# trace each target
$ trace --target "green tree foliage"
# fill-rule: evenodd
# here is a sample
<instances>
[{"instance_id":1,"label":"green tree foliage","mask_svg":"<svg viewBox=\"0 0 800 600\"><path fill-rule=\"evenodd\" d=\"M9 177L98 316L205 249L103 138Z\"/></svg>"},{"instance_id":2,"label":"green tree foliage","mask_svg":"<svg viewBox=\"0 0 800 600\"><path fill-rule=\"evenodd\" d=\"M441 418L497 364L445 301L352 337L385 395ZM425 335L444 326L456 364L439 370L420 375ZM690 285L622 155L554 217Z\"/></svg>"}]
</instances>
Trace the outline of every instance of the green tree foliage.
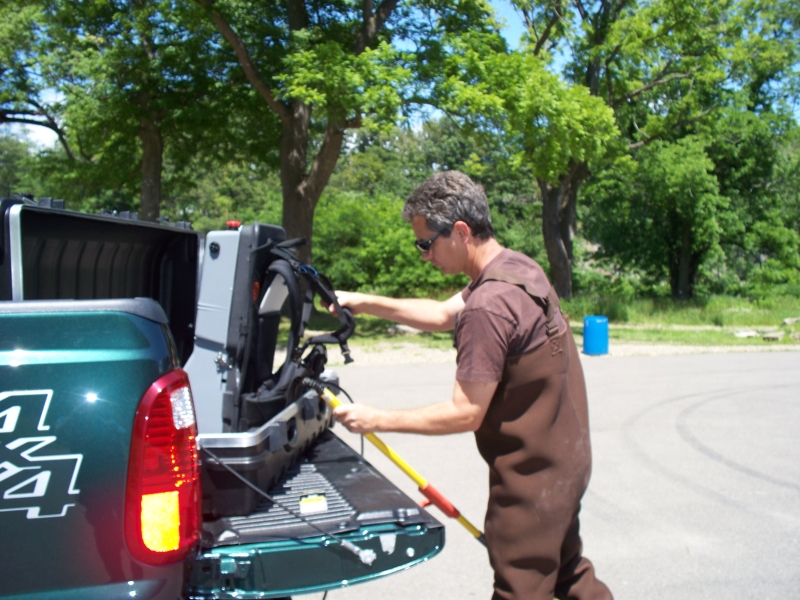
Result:
<instances>
[{"instance_id":1,"label":"green tree foliage","mask_svg":"<svg viewBox=\"0 0 800 600\"><path fill-rule=\"evenodd\" d=\"M787 226L800 233L800 127L791 127L787 133L776 140L778 147L778 154L774 172L774 178L772 185Z\"/></svg>"},{"instance_id":2,"label":"green tree foliage","mask_svg":"<svg viewBox=\"0 0 800 600\"><path fill-rule=\"evenodd\" d=\"M238 221L245 224L255 222L278 225L281 221L281 202L280 181L276 171L245 162L230 161L225 163L218 163L211 169L206 170L194 164L192 185L181 185L183 193L165 200L164 216L173 221L187 221L192 223L194 230L203 231L226 229L228 221Z\"/></svg>"},{"instance_id":3,"label":"green tree foliage","mask_svg":"<svg viewBox=\"0 0 800 600\"><path fill-rule=\"evenodd\" d=\"M25 142L13 137L5 135L0 135L0 197L9 197L15 192L37 193L32 189L25 189L32 184L29 178L30 165L31 161L29 145Z\"/></svg>"},{"instance_id":4,"label":"green tree foliage","mask_svg":"<svg viewBox=\"0 0 800 600\"><path fill-rule=\"evenodd\" d=\"M714 173L719 183L720 191L729 201L728 209L719 217L724 224L720 241L723 252L710 267L717 275L712 287L715 291L736 290L752 277L763 274L762 263L770 256L770 266L777 256L785 253L773 244L778 239L792 239L788 231L778 231L786 228L781 218L781 201L773 185L779 153L780 140L788 123L769 112L761 115L749 110L742 111L726 110L708 129L708 154L715 164ZM768 232L772 242L767 243L764 237Z\"/></svg>"},{"instance_id":5,"label":"green tree foliage","mask_svg":"<svg viewBox=\"0 0 800 600\"><path fill-rule=\"evenodd\" d=\"M21 0L0 5L0 121L48 127L60 136L58 146L32 155L24 146L1 139L3 186L67 199L70 208L140 210L148 217L158 205L170 219L192 220L198 229L222 228L227 220L282 222L290 235L319 236L319 260L340 278L353 271L352 286L408 294L429 287L444 292L457 284L439 279L417 259L398 214L404 197L434 170L461 169L486 188L499 240L548 266L561 296L571 296L573 267L587 245L574 242L582 232L599 248L598 265L614 273L629 271L653 290L666 281L675 296L721 292L761 294L798 285L800 136L793 110L798 98L798 30L800 11L786 0L653 0L649 1L519 0L515 3L529 31L522 48L511 52L498 34L487 4L478 0L449 0L437 3L391 0L355 4L224 0L138 0L124 4L93 0ZM445 108L449 118L431 119L413 129L392 127L419 106ZM584 270L576 286L589 285Z\"/></svg>"},{"instance_id":6,"label":"green tree foliage","mask_svg":"<svg viewBox=\"0 0 800 600\"><path fill-rule=\"evenodd\" d=\"M514 3L528 28L528 45L524 50L547 61L553 70L556 56L563 75L613 112L620 135L616 144L606 136L606 149L616 149L609 158L626 148L634 150L656 139L677 139L686 133L686 128L707 116L719 101L722 85L730 71L726 47L735 36L728 25L731 3L675 1L632 2L625 0L594 2L550 0L520 0ZM581 185L600 164L574 153L568 166L549 177L537 177L544 203L545 237L551 262L554 282L560 294L569 299L571 293L571 270L574 259L572 241L577 231L577 206Z\"/></svg>"},{"instance_id":7,"label":"green tree foliage","mask_svg":"<svg viewBox=\"0 0 800 600\"><path fill-rule=\"evenodd\" d=\"M572 292L572 262L576 219L578 186L593 166L600 163L619 137L612 110L599 98L591 95L588 88L580 85L569 85L548 70L544 61L533 52L506 52L502 43L484 34L472 34L451 40L453 50L439 88L446 107L461 117L485 145L503 145L507 172L524 170L536 184L541 202L541 220L542 232L553 282L562 297L570 299Z\"/></svg>"},{"instance_id":8,"label":"green tree foliage","mask_svg":"<svg viewBox=\"0 0 800 600\"><path fill-rule=\"evenodd\" d=\"M646 282L650 289L658 285L660 273L670 282L673 295L681 299L699 293L743 293L759 296L795 285L800 274L798 253L797 186L797 126L773 114L729 109L718 113L718 119L704 128L703 136L688 136L671 144L676 147L683 140L693 140L694 153L666 152L662 142L651 144L659 150L654 153L650 145L596 174L586 189L588 206L585 212L586 234L600 245L599 257L616 272L632 268L647 275ZM685 168L703 168L708 187L715 186L722 201L715 204L712 229L710 220L688 221L697 240L716 230L708 250L697 255L698 264L688 270L689 281L684 285L674 276L678 271L664 267L667 256L676 256L661 242L667 233L677 242L677 230L663 225L669 211L659 218L656 211L667 210L664 201L654 201L662 191L673 189L668 183L678 172L676 160L686 162Z\"/></svg>"},{"instance_id":9,"label":"green tree foliage","mask_svg":"<svg viewBox=\"0 0 800 600\"><path fill-rule=\"evenodd\" d=\"M617 167L594 180L588 192L593 198L593 213L588 227L601 243L603 253L636 268L655 284L667 277L675 298L684 299L693 296L698 272L705 260L721 251L719 243L722 229L719 216L728 207L728 199L719 194L718 182L713 173L714 164L706 153L703 140L695 137L686 137L674 143L657 141L642 150L637 161L621 158Z\"/></svg>"},{"instance_id":10,"label":"green tree foliage","mask_svg":"<svg viewBox=\"0 0 800 600\"><path fill-rule=\"evenodd\" d=\"M490 136L500 134L504 138L508 157L517 164L528 163L535 178L554 181L576 161L594 164L605 156L608 144L618 133L614 124L613 114L600 99L591 96L585 87L568 85L557 76L548 71L544 62L532 54L493 52L489 45L493 40L484 35L474 34L453 39L454 52L450 58L441 89L442 95L449 99L448 108L467 116L469 124ZM492 141L491 136L481 141Z\"/></svg>"},{"instance_id":11,"label":"green tree foliage","mask_svg":"<svg viewBox=\"0 0 800 600\"><path fill-rule=\"evenodd\" d=\"M436 295L454 292L468 283L464 276L446 276L423 260L415 246L413 231L401 218L403 199L382 195L370 196L353 192L347 193L334 192L323 196L315 226L316 247L314 266L329 276L337 288L368 291L399 297Z\"/></svg>"},{"instance_id":12,"label":"green tree foliage","mask_svg":"<svg viewBox=\"0 0 800 600\"><path fill-rule=\"evenodd\" d=\"M104 1L32 0L14 18L27 28L24 35L15 37L3 27L0 33L13 50L7 49L1 60L15 64L14 78L5 78L0 100L19 111L32 106L40 111L25 122L48 126L59 134L63 151L49 151L42 159L43 173L64 190L70 207L137 209L146 220L158 218L165 180L185 169L199 154L217 156L234 142L228 132L243 124L231 120L230 104L248 104L248 91L226 84L226 57L212 41L213 28L202 10L188 0L138 0L127 3L109 3ZM241 140L239 149L254 144L249 140ZM57 98L58 102L46 104L44 97Z\"/></svg>"},{"instance_id":13,"label":"green tree foliage","mask_svg":"<svg viewBox=\"0 0 800 600\"><path fill-rule=\"evenodd\" d=\"M544 255L541 237L529 234L529 221L540 209L529 176L502 177L503 160L498 156L500 149L479 146L450 120L430 120L415 130L397 128L385 133L363 131L349 136L344 153L321 200L315 219L314 237L315 241L314 266L330 276L336 287L403 296L450 294L467 283L463 277L446 277L423 261L413 244L414 238L411 227L400 218L404 201L416 186L438 169L447 168L464 170L485 186L498 236L504 244L538 258ZM496 162L499 169L490 168Z\"/></svg>"},{"instance_id":14,"label":"green tree foliage","mask_svg":"<svg viewBox=\"0 0 800 600\"><path fill-rule=\"evenodd\" d=\"M797 3L787 0L742 0L737 6L734 23L739 35L732 47L733 66L732 79L743 94L745 107L754 112L774 112L780 114L790 114L800 98L800 21L800 10Z\"/></svg>"},{"instance_id":15,"label":"green tree foliage","mask_svg":"<svg viewBox=\"0 0 800 600\"><path fill-rule=\"evenodd\" d=\"M617 143L607 147L628 150L639 166L646 159L635 156L637 151L658 140L675 143L687 136L701 136L719 186L719 195L728 199L729 210L718 216L723 226L722 249L745 245L746 235L773 204L762 185L769 181L775 139L785 131L787 108L797 96L798 28L797 10L781 0L733 0L724 3L659 1L644 3L621 1L601 2L515 1L529 30L528 51L554 64L563 64L562 75L585 88L612 109L621 135ZM559 220L561 239L548 244L548 254L561 256L562 262L553 264L553 279L563 295L567 282L558 282L565 254L570 268L574 259L569 241L575 232L576 198L585 179L606 166L596 162L594 166L579 158L570 168L562 171L555 182L539 180L546 211L549 197L557 200L551 214ZM722 252L705 253L701 267L687 270L694 277L711 268L712 257L723 280L739 278L753 265L754 247L747 251L747 267L732 274L730 262ZM671 281L673 292L684 294L686 288ZM616 160L609 163L612 169L627 162ZM610 153L607 158L619 157L618 151ZM697 280L687 287L692 294ZM784 121L783 130L774 123Z\"/></svg>"},{"instance_id":16,"label":"green tree foliage","mask_svg":"<svg viewBox=\"0 0 800 600\"><path fill-rule=\"evenodd\" d=\"M279 154L283 201L282 222L289 235L311 239L316 206L336 166L348 129L386 127L397 121L402 108L413 101L428 102L426 83L441 63L441 37L445 31L492 28L488 6L478 0L452 0L434 3L393 0L360 3L287 1L197 0L206 10L228 44L235 52L244 76L280 124L280 142L274 146Z\"/></svg>"},{"instance_id":17,"label":"green tree foliage","mask_svg":"<svg viewBox=\"0 0 800 600\"><path fill-rule=\"evenodd\" d=\"M341 193L353 192L371 197L382 196L390 196L405 199L419 183L429 176L432 171L427 153L427 137L425 133L431 126L433 122L424 123L420 132L398 127L385 132L377 132L361 131L350 134L344 151L331 178L328 189L334 192Z\"/></svg>"},{"instance_id":18,"label":"green tree foliage","mask_svg":"<svg viewBox=\"0 0 800 600\"><path fill-rule=\"evenodd\" d=\"M800 235L796 230L786 227L785 220L778 210L768 212L765 218L757 222L745 238L745 245L759 252L757 264L749 271L745 290L755 296L765 296L790 290L800 291L796 284L800 284Z\"/></svg>"},{"instance_id":19,"label":"green tree foliage","mask_svg":"<svg viewBox=\"0 0 800 600\"><path fill-rule=\"evenodd\" d=\"M141 193L140 212L143 219L156 219L161 204L165 149L169 143L169 157L173 168L183 168L202 146L211 149L225 124L228 111L220 111L226 98L224 65L212 40L213 29L206 21L202 12L192 3L179 0L138 0L130 3L112 4L102 1L74 2L67 0L52 0L48 7L50 37L67 59L59 75L60 87L68 98L65 118L76 130L76 140L91 163L114 161L115 172L130 177L136 172Z\"/></svg>"},{"instance_id":20,"label":"green tree foliage","mask_svg":"<svg viewBox=\"0 0 800 600\"><path fill-rule=\"evenodd\" d=\"M541 203L529 172L524 169L510 170L502 145L491 146L477 143L474 137L467 136L454 121L445 118L426 122L417 130L395 129L385 134L358 133L350 142L331 179L328 189L339 198L363 197L368 206L374 201L391 199L396 205L399 217L403 202L413 189L434 172L445 169L456 169L466 172L485 189L498 239L506 246L524 253L547 266L547 259L539 227L531 230L531 222L535 223L541 214ZM408 225L395 219L374 225L382 232L377 236L388 235L390 227L400 226L409 230ZM375 267L386 272L396 271L396 266L390 261ZM338 220L335 227L348 227L353 219ZM316 220L327 219L332 211L326 209ZM315 228L315 235L327 230L328 224ZM322 202L329 202L324 195Z\"/></svg>"},{"instance_id":21,"label":"green tree foliage","mask_svg":"<svg viewBox=\"0 0 800 600\"><path fill-rule=\"evenodd\" d=\"M450 109L465 117L478 131L501 134L518 164L528 164L541 191L543 232L554 284L563 297L570 298L574 238L577 232L577 207L581 186L591 174L625 151L634 152L657 140L675 142L686 136L703 134L725 108L762 110L773 109L797 72L797 12L774 0L731 0L727 2L656 0L652 2L560 0L515 0L528 32L527 43L512 54L488 35L463 36L453 42L453 59L438 86ZM570 86L551 74L557 70Z\"/></svg>"},{"instance_id":22,"label":"green tree foliage","mask_svg":"<svg viewBox=\"0 0 800 600\"><path fill-rule=\"evenodd\" d=\"M63 147L69 151L64 132L60 123L60 116L64 106L59 102L45 102L45 95L51 63L41 51L40 43L43 35L41 23L43 19L42 4L32 0L21 0L17 2L0 2L0 124L11 123L45 127L56 133Z\"/></svg>"}]
</instances>

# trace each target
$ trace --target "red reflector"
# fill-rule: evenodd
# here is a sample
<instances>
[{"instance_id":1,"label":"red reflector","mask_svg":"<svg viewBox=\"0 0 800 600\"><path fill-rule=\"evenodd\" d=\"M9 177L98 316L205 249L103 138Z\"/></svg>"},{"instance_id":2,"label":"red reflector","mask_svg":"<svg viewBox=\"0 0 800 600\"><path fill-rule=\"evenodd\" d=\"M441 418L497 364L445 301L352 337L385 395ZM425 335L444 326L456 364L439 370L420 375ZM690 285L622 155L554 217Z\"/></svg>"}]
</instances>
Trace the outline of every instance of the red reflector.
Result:
<instances>
[{"instance_id":1,"label":"red reflector","mask_svg":"<svg viewBox=\"0 0 800 600\"><path fill-rule=\"evenodd\" d=\"M126 538L131 555L138 560L150 564L163 564L183 560L199 537L199 484L195 418L188 378L184 371L177 369L161 377L148 388L140 402L135 418L128 473L128 484L126 498Z\"/></svg>"}]
</instances>

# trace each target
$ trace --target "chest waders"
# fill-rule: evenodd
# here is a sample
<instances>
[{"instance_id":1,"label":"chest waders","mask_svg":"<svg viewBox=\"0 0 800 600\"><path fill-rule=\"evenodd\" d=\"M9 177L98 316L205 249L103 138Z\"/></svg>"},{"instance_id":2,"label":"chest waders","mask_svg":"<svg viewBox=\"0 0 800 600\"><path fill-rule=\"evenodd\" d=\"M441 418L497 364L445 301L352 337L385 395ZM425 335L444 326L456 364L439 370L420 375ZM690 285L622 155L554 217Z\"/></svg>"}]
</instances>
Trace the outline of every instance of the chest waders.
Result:
<instances>
[{"instance_id":1,"label":"chest waders","mask_svg":"<svg viewBox=\"0 0 800 600\"><path fill-rule=\"evenodd\" d=\"M479 279L478 286L489 280L502 281L521 287L532 298L541 300L545 306L547 341L534 350L506 359L503 375L481 426L476 432L477 448L490 468L490 492L485 524L485 536L495 577L494 600L552 600L555 594L559 599L606 600L612 597L607 587L595 578L592 564L581 556L578 516L581 498L587 487L591 470L591 456L586 388L577 349L570 328L559 333L556 318L560 310L558 296L543 276L530 283L512 274L498 270L489 270Z\"/></svg>"}]
</instances>

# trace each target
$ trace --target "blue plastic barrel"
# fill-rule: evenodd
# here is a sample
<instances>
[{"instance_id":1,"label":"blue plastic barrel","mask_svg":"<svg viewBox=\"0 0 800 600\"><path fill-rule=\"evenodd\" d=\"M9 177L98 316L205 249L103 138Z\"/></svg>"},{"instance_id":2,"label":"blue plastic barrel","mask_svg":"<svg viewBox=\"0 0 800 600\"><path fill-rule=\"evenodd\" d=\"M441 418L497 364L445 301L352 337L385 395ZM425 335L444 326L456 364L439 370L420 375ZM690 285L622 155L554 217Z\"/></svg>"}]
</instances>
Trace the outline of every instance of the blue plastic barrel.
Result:
<instances>
[{"instance_id":1,"label":"blue plastic barrel","mask_svg":"<svg viewBox=\"0 0 800 600\"><path fill-rule=\"evenodd\" d=\"M584 326L583 333L583 353L589 355L600 355L607 354L609 346L608 325L608 318L605 316L585 316L583 322Z\"/></svg>"}]
</instances>

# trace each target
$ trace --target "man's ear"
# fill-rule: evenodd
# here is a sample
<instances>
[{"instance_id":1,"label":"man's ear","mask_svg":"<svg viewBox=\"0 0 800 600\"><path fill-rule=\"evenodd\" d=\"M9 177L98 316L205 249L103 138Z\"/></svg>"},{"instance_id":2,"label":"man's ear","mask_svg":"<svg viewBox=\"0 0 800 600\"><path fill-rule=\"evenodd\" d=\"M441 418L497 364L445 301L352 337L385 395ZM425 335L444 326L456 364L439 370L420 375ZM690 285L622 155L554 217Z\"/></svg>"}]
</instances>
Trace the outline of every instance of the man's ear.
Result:
<instances>
[{"instance_id":1,"label":"man's ear","mask_svg":"<svg viewBox=\"0 0 800 600\"><path fill-rule=\"evenodd\" d=\"M453 234L459 237L456 238L465 244L468 239L472 237L471 229L468 224L462 221L456 221L453 225Z\"/></svg>"}]
</instances>

